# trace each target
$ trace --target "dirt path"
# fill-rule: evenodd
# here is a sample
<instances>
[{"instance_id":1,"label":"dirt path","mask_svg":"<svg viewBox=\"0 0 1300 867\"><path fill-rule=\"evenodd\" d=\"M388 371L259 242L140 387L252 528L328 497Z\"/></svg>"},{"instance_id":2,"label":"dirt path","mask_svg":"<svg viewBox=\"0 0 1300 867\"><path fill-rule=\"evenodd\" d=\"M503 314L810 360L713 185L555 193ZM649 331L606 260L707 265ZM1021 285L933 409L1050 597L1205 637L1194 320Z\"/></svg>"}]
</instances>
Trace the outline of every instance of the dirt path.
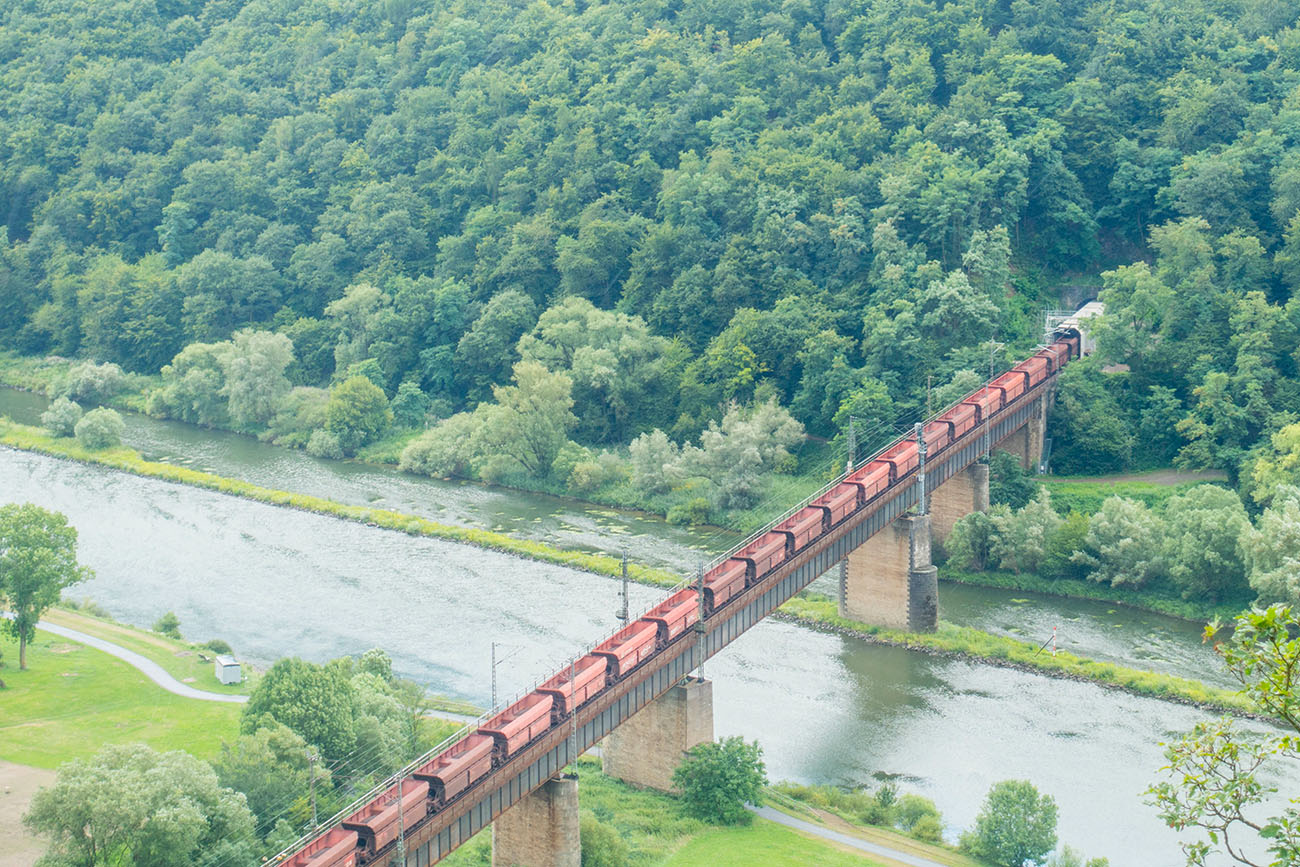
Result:
<instances>
[{"instance_id":1,"label":"dirt path","mask_svg":"<svg viewBox=\"0 0 1300 867\"><path fill-rule=\"evenodd\" d=\"M25 813L36 790L53 782L55 775L54 771L36 768L0 761L0 867L30 867L45 850L44 842L27 834L21 823L21 816Z\"/></svg>"},{"instance_id":2,"label":"dirt path","mask_svg":"<svg viewBox=\"0 0 1300 867\"><path fill-rule=\"evenodd\" d=\"M1087 477L1057 478L1045 477L1056 483L1107 483L1142 482L1166 486L1173 486L1193 482L1204 482L1223 481L1227 479L1226 473L1220 470L1179 470L1168 468L1148 472Z\"/></svg>"}]
</instances>

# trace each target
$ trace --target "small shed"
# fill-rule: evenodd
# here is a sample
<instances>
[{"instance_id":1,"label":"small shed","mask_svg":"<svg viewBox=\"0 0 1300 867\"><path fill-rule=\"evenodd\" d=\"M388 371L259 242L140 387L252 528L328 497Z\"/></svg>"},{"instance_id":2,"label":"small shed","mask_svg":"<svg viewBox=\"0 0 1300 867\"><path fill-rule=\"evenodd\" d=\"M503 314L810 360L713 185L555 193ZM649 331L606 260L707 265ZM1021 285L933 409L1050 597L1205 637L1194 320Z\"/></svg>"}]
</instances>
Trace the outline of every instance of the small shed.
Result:
<instances>
[{"instance_id":1,"label":"small shed","mask_svg":"<svg viewBox=\"0 0 1300 867\"><path fill-rule=\"evenodd\" d=\"M242 676L240 664L232 655L217 655L215 662L215 674L219 682L226 685L239 684L242 680Z\"/></svg>"}]
</instances>

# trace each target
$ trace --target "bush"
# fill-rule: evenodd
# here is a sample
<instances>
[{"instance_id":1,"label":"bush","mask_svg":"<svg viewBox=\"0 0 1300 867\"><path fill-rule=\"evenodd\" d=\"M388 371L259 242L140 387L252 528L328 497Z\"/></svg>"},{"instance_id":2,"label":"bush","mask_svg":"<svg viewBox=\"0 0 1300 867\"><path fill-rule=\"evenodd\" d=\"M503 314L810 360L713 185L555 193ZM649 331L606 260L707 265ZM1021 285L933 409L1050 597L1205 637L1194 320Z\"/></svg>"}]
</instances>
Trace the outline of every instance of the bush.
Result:
<instances>
[{"instance_id":1,"label":"bush","mask_svg":"<svg viewBox=\"0 0 1300 867\"><path fill-rule=\"evenodd\" d=\"M85 414L75 425L74 431L77 440L83 447L93 450L100 450L120 445L121 437L125 430L125 425L118 413L111 409L101 407Z\"/></svg>"},{"instance_id":2,"label":"bush","mask_svg":"<svg viewBox=\"0 0 1300 867\"><path fill-rule=\"evenodd\" d=\"M169 611L163 615L159 619L153 626L153 631L172 638L180 640L182 636L179 629L179 619L175 613Z\"/></svg>"},{"instance_id":3,"label":"bush","mask_svg":"<svg viewBox=\"0 0 1300 867\"><path fill-rule=\"evenodd\" d=\"M76 425L83 416L83 411L79 405L65 397L60 397L52 403L46 411L40 417L41 423L51 434L57 437L70 437L74 435Z\"/></svg>"},{"instance_id":4,"label":"bush","mask_svg":"<svg viewBox=\"0 0 1300 867\"><path fill-rule=\"evenodd\" d=\"M212 639L205 643L204 647L218 654L229 654L233 653L233 649L226 641L219 639Z\"/></svg>"},{"instance_id":5,"label":"bush","mask_svg":"<svg viewBox=\"0 0 1300 867\"><path fill-rule=\"evenodd\" d=\"M704 497L696 497L682 504L676 505L669 509L666 517L668 522L674 524L699 524L708 523L711 505L709 499Z\"/></svg>"},{"instance_id":6,"label":"bush","mask_svg":"<svg viewBox=\"0 0 1300 867\"><path fill-rule=\"evenodd\" d=\"M338 436L332 432L325 430L317 430L312 433L306 447L306 452L314 457L336 459L344 458L344 451Z\"/></svg>"},{"instance_id":7,"label":"bush","mask_svg":"<svg viewBox=\"0 0 1300 867\"><path fill-rule=\"evenodd\" d=\"M700 744L688 751L686 758L673 774L673 785L681 790L683 802L689 814L706 822L728 825L749 824L753 816L745 808L746 803L759 804L762 788L766 783L765 767L761 759L762 751L757 742L750 744L734 735L722 741Z\"/></svg>"},{"instance_id":8,"label":"bush","mask_svg":"<svg viewBox=\"0 0 1300 867\"><path fill-rule=\"evenodd\" d=\"M909 831L910 835L916 839L932 843L940 843L943 838L943 829L941 820L938 814L931 815L927 814L920 817Z\"/></svg>"},{"instance_id":9,"label":"bush","mask_svg":"<svg viewBox=\"0 0 1300 867\"><path fill-rule=\"evenodd\" d=\"M937 820L940 814L935 805L930 799L914 794L909 793L901 796L894 807L895 823L902 829L910 832L924 817L931 816Z\"/></svg>"},{"instance_id":10,"label":"bush","mask_svg":"<svg viewBox=\"0 0 1300 867\"><path fill-rule=\"evenodd\" d=\"M121 367L113 363L97 364L87 361L72 368L63 376L50 385L46 392L50 398L63 397L78 401L92 403L101 403L119 393L125 387L125 375Z\"/></svg>"},{"instance_id":11,"label":"bush","mask_svg":"<svg viewBox=\"0 0 1300 867\"><path fill-rule=\"evenodd\" d=\"M580 822L581 867L624 867L628 862L628 847L617 831L601 821L592 813L583 813Z\"/></svg>"}]
</instances>

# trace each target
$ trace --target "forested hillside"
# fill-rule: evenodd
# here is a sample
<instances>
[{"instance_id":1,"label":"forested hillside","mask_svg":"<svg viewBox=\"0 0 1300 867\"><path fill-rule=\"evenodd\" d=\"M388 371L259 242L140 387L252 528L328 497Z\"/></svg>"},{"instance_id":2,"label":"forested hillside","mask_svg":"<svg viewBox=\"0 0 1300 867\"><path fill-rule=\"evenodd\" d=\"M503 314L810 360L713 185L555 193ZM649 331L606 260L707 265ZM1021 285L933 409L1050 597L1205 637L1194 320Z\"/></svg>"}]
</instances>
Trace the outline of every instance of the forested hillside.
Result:
<instances>
[{"instance_id":1,"label":"forested hillside","mask_svg":"<svg viewBox=\"0 0 1300 867\"><path fill-rule=\"evenodd\" d=\"M403 0L10 0L0 18L0 341L21 353L82 357L161 377L150 411L342 454L404 429L408 468L592 492L622 485L693 506L693 517L754 502L762 474L787 467L801 432L837 437L850 414L887 425L959 394L986 371L993 337L1014 357L1040 338L1042 309L1059 305L1058 285L1096 284L1109 304L1102 361L1127 363L1129 372L1104 374L1097 363L1071 368L1054 421L1058 467L1079 471L1170 461L1225 468L1251 486L1259 453L1280 481L1298 473L1300 393L1295 376L1300 323L1300 37L1295 6L1282 0L962 0L946 3L869 0L538 2Z\"/></svg>"}]
</instances>

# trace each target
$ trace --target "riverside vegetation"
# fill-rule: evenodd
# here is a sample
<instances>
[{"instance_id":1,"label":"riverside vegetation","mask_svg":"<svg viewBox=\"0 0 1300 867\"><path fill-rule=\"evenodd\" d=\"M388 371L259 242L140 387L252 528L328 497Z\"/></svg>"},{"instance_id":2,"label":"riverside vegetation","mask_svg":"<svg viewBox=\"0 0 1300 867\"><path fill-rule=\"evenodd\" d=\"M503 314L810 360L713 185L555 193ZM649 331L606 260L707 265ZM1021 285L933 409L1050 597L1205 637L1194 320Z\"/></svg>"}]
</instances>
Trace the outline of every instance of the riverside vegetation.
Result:
<instances>
[{"instance_id":1,"label":"riverside vegetation","mask_svg":"<svg viewBox=\"0 0 1300 867\"><path fill-rule=\"evenodd\" d=\"M103 451L88 450L68 438L51 437L41 429L0 419L0 445L30 450L70 460L98 464L144 476L201 487L275 505L288 506L405 533L443 538L613 577L621 576L621 561L608 556L566 550L489 531L440 524L421 517L388 510L342 504L317 497L275 490L166 463L146 461L125 446ZM1029 668L1060 676L1080 677L1145 695L1173 699L1205 706L1243 709L1243 705L1231 693L1173 676L1135 670L1060 653L1056 659L1035 653L1034 645L944 623L935 635L920 635L874 627L839 617L833 600L806 592L785 604L778 614L818 628L831 628L848 632L869 641L965 656L1001 665ZM677 586L682 579L667 571L629 564L629 577L641 583L663 587Z\"/></svg>"},{"instance_id":2,"label":"riverside vegetation","mask_svg":"<svg viewBox=\"0 0 1300 867\"><path fill-rule=\"evenodd\" d=\"M1286 4L1082 0L1056 13L980 0L908 5L751 2L727 5L601 2L518 11L511 3L213 2L27 2L5 18L9 49L0 56L0 186L9 205L0 237L0 342L28 356L54 354L103 362L78 381L99 388L124 375L148 377L147 410L338 455L372 447L416 471L456 474L642 506L690 520L724 521L771 495L801 433L837 440L852 415L883 431L978 383L997 335L1009 360L1040 340L1040 311L1098 290L1109 308L1098 327L1100 358L1068 369L1051 427L1058 467L1071 472L1167 464L1223 469L1252 505L1267 506L1274 484L1297 478L1300 218L1296 16Z\"/></svg>"}]
</instances>

